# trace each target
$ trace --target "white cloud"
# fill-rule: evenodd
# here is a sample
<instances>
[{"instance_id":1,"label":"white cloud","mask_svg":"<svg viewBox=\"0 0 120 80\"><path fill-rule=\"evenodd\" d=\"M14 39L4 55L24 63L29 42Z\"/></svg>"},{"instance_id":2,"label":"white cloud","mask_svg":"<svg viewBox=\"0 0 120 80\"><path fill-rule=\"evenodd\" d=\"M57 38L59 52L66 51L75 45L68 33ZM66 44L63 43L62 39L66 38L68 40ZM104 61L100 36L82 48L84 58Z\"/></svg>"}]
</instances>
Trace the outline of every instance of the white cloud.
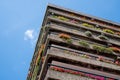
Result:
<instances>
[{"instance_id":1,"label":"white cloud","mask_svg":"<svg viewBox=\"0 0 120 80\"><path fill-rule=\"evenodd\" d=\"M33 40L34 38L34 30L33 29L29 30L31 29L27 30L26 30L24 34L24 40Z\"/></svg>"},{"instance_id":2,"label":"white cloud","mask_svg":"<svg viewBox=\"0 0 120 80\"><path fill-rule=\"evenodd\" d=\"M29 41L31 43L32 47L34 47L37 40L37 35L38 31L36 29L36 31L33 29L29 29L25 31L24 35L24 39L25 41Z\"/></svg>"}]
</instances>

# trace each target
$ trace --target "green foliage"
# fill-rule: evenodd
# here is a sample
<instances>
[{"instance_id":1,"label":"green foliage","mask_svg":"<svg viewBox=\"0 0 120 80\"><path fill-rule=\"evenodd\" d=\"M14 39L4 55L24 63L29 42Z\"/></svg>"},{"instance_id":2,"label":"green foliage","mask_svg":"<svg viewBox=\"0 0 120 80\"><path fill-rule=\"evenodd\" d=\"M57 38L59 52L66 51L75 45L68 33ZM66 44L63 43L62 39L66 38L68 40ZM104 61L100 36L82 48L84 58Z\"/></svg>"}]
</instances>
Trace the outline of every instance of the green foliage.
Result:
<instances>
[{"instance_id":1,"label":"green foliage","mask_svg":"<svg viewBox=\"0 0 120 80\"><path fill-rule=\"evenodd\" d=\"M101 31L103 30L100 28L96 28L96 27L93 29Z\"/></svg>"},{"instance_id":2,"label":"green foliage","mask_svg":"<svg viewBox=\"0 0 120 80\"><path fill-rule=\"evenodd\" d=\"M102 47L104 46L93 45L93 49L94 49L99 52L108 53L112 54L113 52L114 51L110 48Z\"/></svg>"},{"instance_id":3,"label":"green foliage","mask_svg":"<svg viewBox=\"0 0 120 80\"><path fill-rule=\"evenodd\" d=\"M79 44L84 47L89 48L90 46L88 45L90 44L85 41L79 41Z\"/></svg>"},{"instance_id":4,"label":"green foliage","mask_svg":"<svg viewBox=\"0 0 120 80\"><path fill-rule=\"evenodd\" d=\"M92 35L93 34L89 31L86 31L85 34L86 36L91 37Z\"/></svg>"},{"instance_id":5,"label":"green foliage","mask_svg":"<svg viewBox=\"0 0 120 80\"><path fill-rule=\"evenodd\" d=\"M41 59L40 56L37 62L37 65L39 65Z\"/></svg>"},{"instance_id":6,"label":"green foliage","mask_svg":"<svg viewBox=\"0 0 120 80\"><path fill-rule=\"evenodd\" d=\"M59 16L53 15L52 16L53 18L57 18Z\"/></svg>"},{"instance_id":7,"label":"green foliage","mask_svg":"<svg viewBox=\"0 0 120 80\"><path fill-rule=\"evenodd\" d=\"M103 40L107 40L109 39L105 36L103 35L101 35L99 36L98 37Z\"/></svg>"},{"instance_id":8,"label":"green foliage","mask_svg":"<svg viewBox=\"0 0 120 80\"><path fill-rule=\"evenodd\" d=\"M59 19L64 21L68 21L69 19L62 16L58 16Z\"/></svg>"},{"instance_id":9,"label":"green foliage","mask_svg":"<svg viewBox=\"0 0 120 80\"><path fill-rule=\"evenodd\" d=\"M70 39L66 39L67 43L70 43L71 45L72 41L71 39Z\"/></svg>"},{"instance_id":10,"label":"green foliage","mask_svg":"<svg viewBox=\"0 0 120 80\"><path fill-rule=\"evenodd\" d=\"M109 29L104 29L103 31L107 33L114 34L114 31L113 31Z\"/></svg>"},{"instance_id":11,"label":"green foliage","mask_svg":"<svg viewBox=\"0 0 120 80\"><path fill-rule=\"evenodd\" d=\"M83 23L82 25L86 27L93 28L94 28L94 26L87 23Z\"/></svg>"}]
</instances>

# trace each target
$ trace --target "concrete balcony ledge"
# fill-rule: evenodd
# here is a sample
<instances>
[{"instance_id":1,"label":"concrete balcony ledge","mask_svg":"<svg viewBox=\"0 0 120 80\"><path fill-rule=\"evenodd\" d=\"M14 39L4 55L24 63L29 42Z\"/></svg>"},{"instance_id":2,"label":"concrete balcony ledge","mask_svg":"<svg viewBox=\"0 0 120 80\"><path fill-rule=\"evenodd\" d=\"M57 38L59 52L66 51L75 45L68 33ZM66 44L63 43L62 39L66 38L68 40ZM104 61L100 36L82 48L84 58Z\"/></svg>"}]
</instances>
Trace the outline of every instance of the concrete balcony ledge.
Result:
<instances>
[{"instance_id":1,"label":"concrete balcony ledge","mask_svg":"<svg viewBox=\"0 0 120 80\"><path fill-rule=\"evenodd\" d=\"M61 80L94 80L96 79L92 79L85 77L83 77L81 76L68 73L61 72L50 69L48 69L45 79L46 80L49 78L51 78Z\"/></svg>"},{"instance_id":2,"label":"concrete balcony ledge","mask_svg":"<svg viewBox=\"0 0 120 80\"><path fill-rule=\"evenodd\" d=\"M72 61L73 60L74 61L86 63L94 65L96 65L108 68L116 70L119 70L120 72L120 66L119 66L112 64L103 62L96 60L89 59L82 57L78 55L73 54L75 53L72 54L71 52L71 54L63 52L59 50L54 49L56 48L52 48L50 49L48 54L53 54L51 55L59 56L64 58L69 59Z\"/></svg>"}]
</instances>

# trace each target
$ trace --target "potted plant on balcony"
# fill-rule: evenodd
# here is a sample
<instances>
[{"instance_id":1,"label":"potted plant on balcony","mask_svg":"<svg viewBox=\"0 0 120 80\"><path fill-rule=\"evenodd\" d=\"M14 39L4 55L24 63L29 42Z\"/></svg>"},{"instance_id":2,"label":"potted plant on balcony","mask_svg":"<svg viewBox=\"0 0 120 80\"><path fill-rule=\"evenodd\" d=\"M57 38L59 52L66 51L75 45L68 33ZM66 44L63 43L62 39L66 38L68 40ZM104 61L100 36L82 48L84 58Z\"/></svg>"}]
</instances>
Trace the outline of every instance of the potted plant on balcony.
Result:
<instances>
[{"instance_id":1,"label":"potted plant on balcony","mask_svg":"<svg viewBox=\"0 0 120 80\"><path fill-rule=\"evenodd\" d=\"M58 18L58 16L54 15L50 15L54 18Z\"/></svg>"},{"instance_id":2,"label":"potted plant on balcony","mask_svg":"<svg viewBox=\"0 0 120 80\"><path fill-rule=\"evenodd\" d=\"M90 48L89 42L88 44L86 41L79 41L79 44L83 47Z\"/></svg>"},{"instance_id":3,"label":"potted plant on balcony","mask_svg":"<svg viewBox=\"0 0 120 80\"><path fill-rule=\"evenodd\" d=\"M92 48L98 52L102 52L104 50L103 47L96 45L91 46L94 47Z\"/></svg>"},{"instance_id":4,"label":"potted plant on balcony","mask_svg":"<svg viewBox=\"0 0 120 80\"><path fill-rule=\"evenodd\" d=\"M110 48L105 48L103 52L106 53L113 54L113 50Z\"/></svg>"},{"instance_id":5,"label":"potted plant on balcony","mask_svg":"<svg viewBox=\"0 0 120 80\"><path fill-rule=\"evenodd\" d=\"M104 46L93 45L93 49L97 51L97 52L101 52L106 53L113 54L113 50L110 48L102 47Z\"/></svg>"},{"instance_id":6,"label":"potted plant on balcony","mask_svg":"<svg viewBox=\"0 0 120 80\"><path fill-rule=\"evenodd\" d=\"M85 34L86 36L91 37L92 37L92 32L90 31L86 31Z\"/></svg>"},{"instance_id":7,"label":"potted plant on balcony","mask_svg":"<svg viewBox=\"0 0 120 80\"><path fill-rule=\"evenodd\" d=\"M113 31L109 29L103 29L103 32L110 33L110 34L114 34L114 31Z\"/></svg>"},{"instance_id":8,"label":"potted plant on balcony","mask_svg":"<svg viewBox=\"0 0 120 80\"><path fill-rule=\"evenodd\" d=\"M100 28L96 27L93 29L101 31L103 30Z\"/></svg>"},{"instance_id":9,"label":"potted plant on balcony","mask_svg":"<svg viewBox=\"0 0 120 80\"><path fill-rule=\"evenodd\" d=\"M67 34L63 33L59 34L59 37L69 43L72 43L71 36Z\"/></svg>"},{"instance_id":10,"label":"potted plant on balcony","mask_svg":"<svg viewBox=\"0 0 120 80\"><path fill-rule=\"evenodd\" d=\"M58 16L58 19L65 21L69 21L69 19L62 16Z\"/></svg>"},{"instance_id":11,"label":"potted plant on balcony","mask_svg":"<svg viewBox=\"0 0 120 80\"><path fill-rule=\"evenodd\" d=\"M97 37L103 40L107 40L109 39L105 36L101 34L102 35L100 35Z\"/></svg>"},{"instance_id":12,"label":"potted plant on balcony","mask_svg":"<svg viewBox=\"0 0 120 80\"><path fill-rule=\"evenodd\" d=\"M91 28L94 28L94 26L87 23L82 23L82 27L83 26Z\"/></svg>"}]
</instances>

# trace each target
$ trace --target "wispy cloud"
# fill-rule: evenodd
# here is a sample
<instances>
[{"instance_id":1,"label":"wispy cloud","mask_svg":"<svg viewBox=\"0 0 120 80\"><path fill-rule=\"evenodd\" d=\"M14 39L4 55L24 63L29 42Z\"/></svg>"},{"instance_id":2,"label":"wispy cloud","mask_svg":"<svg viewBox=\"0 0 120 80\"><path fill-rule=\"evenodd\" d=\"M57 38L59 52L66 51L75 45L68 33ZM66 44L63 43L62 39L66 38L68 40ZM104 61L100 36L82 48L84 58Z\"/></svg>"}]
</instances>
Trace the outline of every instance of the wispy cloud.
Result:
<instances>
[{"instance_id":1,"label":"wispy cloud","mask_svg":"<svg viewBox=\"0 0 120 80\"><path fill-rule=\"evenodd\" d=\"M37 40L37 31L36 31L33 29L29 29L25 31L24 36L24 40L27 41L31 41L29 42L33 45L31 46L34 46Z\"/></svg>"}]
</instances>

